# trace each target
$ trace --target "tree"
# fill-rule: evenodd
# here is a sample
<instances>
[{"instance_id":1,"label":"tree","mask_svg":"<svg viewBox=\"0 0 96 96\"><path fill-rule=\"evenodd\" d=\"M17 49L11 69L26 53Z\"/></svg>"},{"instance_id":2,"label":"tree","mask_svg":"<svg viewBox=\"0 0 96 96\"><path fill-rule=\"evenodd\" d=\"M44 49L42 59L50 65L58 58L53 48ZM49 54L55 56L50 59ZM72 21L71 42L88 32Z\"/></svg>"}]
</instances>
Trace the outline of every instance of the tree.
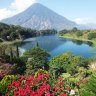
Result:
<instances>
[{"instance_id":1,"label":"tree","mask_svg":"<svg viewBox=\"0 0 96 96\"><path fill-rule=\"evenodd\" d=\"M94 39L96 38L96 33L90 33L89 32L88 37L89 40Z\"/></svg>"},{"instance_id":2,"label":"tree","mask_svg":"<svg viewBox=\"0 0 96 96\"><path fill-rule=\"evenodd\" d=\"M26 72L28 72L30 70L32 70L33 73L33 69L44 68L42 69L48 70L48 58L50 55L45 51L39 47L37 47L39 46L35 47L29 50L24 53L24 58L27 58L27 63L26 68L27 66L27 71Z\"/></svg>"},{"instance_id":3,"label":"tree","mask_svg":"<svg viewBox=\"0 0 96 96\"><path fill-rule=\"evenodd\" d=\"M10 35L11 40L15 40L17 37L17 36L16 32L12 32Z\"/></svg>"},{"instance_id":4,"label":"tree","mask_svg":"<svg viewBox=\"0 0 96 96\"><path fill-rule=\"evenodd\" d=\"M19 56L19 49L17 44L16 46L16 54L18 58Z\"/></svg>"},{"instance_id":5,"label":"tree","mask_svg":"<svg viewBox=\"0 0 96 96\"><path fill-rule=\"evenodd\" d=\"M63 30L62 30L58 33L61 35L63 35L69 32L70 31L65 29Z\"/></svg>"},{"instance_id":6,"label":"tree","mask_svg":"<svg viewBox=\"0 0 96 96\"><path fill-rule=\"evenodd\" d=\"M84 34L82 32L78 31L76 34L77 37L82 36Z\"/></svg>"},{"instance_id":7,"label":"tree","mask_svg":"<svg viewBox=\"0 0 96 96\"><path fill-rule=\"evenodd\" d=\"M71 31L73 32L77 32L78 30L75 26Z\"/></svg>"}]
</instances>

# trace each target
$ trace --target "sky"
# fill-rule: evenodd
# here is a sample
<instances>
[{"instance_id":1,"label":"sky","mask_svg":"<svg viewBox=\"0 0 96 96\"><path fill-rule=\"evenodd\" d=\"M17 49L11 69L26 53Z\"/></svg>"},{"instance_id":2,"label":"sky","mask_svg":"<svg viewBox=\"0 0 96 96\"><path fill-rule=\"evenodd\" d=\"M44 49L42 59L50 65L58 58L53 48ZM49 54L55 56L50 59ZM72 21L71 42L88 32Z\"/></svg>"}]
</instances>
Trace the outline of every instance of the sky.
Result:
<instances>
[{"instance_id":1,"label":"sky","mask_svg":"<svg viewBox=\"0 0 96 96\"><path fill-rule=\"evenodd\" d=\"M36 3L40 3L51 9L61 15L67 18L68 19L73 21L77 23L77 24L81 24L94 23L96 24L96 0L0 0L0 20L10 17L23 11L33 4Z\"/></svg>"}]
</instances>

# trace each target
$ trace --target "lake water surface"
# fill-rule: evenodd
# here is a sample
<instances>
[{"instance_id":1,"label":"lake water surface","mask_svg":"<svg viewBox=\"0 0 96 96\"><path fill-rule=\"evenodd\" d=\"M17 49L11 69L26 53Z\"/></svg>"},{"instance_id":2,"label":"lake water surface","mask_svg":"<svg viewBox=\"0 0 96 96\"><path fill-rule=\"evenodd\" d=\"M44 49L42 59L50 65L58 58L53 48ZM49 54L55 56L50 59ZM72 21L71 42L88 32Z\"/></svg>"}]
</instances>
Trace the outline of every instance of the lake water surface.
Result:
<instances>
[{"instance_id":1,"label":"lake water surface","mask_svg":"<svg viewBox=\"0 0 96 96\"><path fill-rule=\"evenodd\" d=\"M74 53L76 55L86 57L86 58L96 56L96 48L95 50L92 46L92 43L88 42L84 42L76 40L72 40L59 37L55 35L53 36L41 36L33 38L26 39L25 42L22 43L19 47L19 48L21 52L22 53L31 48L35 46L36 46L37 42L39 43L39 46L47 51L51 54L51 58L57 56L61 54L69 51Z\"/></svg>"}]
</instances>

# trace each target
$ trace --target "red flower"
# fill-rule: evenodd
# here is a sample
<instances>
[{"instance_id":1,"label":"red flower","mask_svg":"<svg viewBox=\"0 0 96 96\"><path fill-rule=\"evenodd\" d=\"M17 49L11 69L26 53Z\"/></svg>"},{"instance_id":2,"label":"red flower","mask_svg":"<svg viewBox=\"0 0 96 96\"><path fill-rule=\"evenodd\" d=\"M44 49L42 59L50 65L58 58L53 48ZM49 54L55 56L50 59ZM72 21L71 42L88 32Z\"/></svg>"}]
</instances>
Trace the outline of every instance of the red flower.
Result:
<instances>
[{"instance_id":1,"label":"red flower","mask_svg":"<svg viewBox=\"0 0 96 96\"><path fill-rule=\"evenodd\" d=\"M12 87L12 85L8 85L8 89L11 89Z\"/></svg>"},{"instance_id":2,"label":"red flower","mask_svg":"<svg viewBox=\"0 0 96 96\"><path fill-rule=\"evenodd\" d=\"M44 96L51 96L50 92L49 92Z\"/></svg>"},{"instance_id":3,"label":"red flower","mask_svg":"<svg viewBox=\"0 0 96 96\"><path fill-rule=\"evenodd\" d=\"M37 75L39 76L21 76L18 80L12 81L13 82L9 85L8 86L9 92L12 92L10 93L7 93L9 94L7 95L3 95L6 96L8 96L10 94L12 93L13 95L14 93L14 96L55 96L57 93L61 95L58 96L68 96L68 94L64 93L61 92L64 92L65 89L66 91L65 87L66 89L65 85L67 84L62 80L62 77L59 78L59 83L58 81L54 87L50 87L52 86L48 84L47 79L49 78L49 74L45 74L41 73L39 74ZM71 87L67 88L67 90L68 91L72 88L69 88ZM59 93L63 93L61 94Z\"/></svg>"},{"instance_id":4,"label":"red flower","mask_svg":"<svg viewBox=\"0 0 96 96\"><path fill-rule=\"evenodd\" d=\"M68 86L67 91L70 91L72 89L69 87Z\"/></svg>"},{"instance_id":5,"label":"red flower","mask_svg":"<svg viewBox=\"0 0 96 96\"><path fill-rule=\"evenodd\" d=\"M12 84L12 86L19 87L20 86L20 82L18 81L13 81Z\"/></svg>"}]
</instances>

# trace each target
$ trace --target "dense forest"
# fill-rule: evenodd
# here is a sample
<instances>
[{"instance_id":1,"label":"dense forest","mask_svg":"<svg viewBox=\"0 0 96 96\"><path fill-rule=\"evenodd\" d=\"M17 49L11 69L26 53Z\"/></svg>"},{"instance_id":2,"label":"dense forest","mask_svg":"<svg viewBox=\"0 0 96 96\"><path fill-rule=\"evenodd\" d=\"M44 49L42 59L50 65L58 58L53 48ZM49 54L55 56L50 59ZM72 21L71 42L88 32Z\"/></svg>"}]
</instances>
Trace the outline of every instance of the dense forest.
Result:
<instances>
[{"instance_id":1,"label":"dense forest","mask_svg":"<svg viewBox=\"0 0 96 96\"><path fill-rule=\"evenodd\" d=\"M18 26L13 25L9 25L2 23L0 23L0 39L1 43L3 41L12 41L17 39L22 40L28 38L35 37L39 35L46 35L55 34L58 32L56 30L52 29L41 30L37 31L39 30L36 30L32 29L34 30L31 29Z\"/></svg>"}]
</instances>

